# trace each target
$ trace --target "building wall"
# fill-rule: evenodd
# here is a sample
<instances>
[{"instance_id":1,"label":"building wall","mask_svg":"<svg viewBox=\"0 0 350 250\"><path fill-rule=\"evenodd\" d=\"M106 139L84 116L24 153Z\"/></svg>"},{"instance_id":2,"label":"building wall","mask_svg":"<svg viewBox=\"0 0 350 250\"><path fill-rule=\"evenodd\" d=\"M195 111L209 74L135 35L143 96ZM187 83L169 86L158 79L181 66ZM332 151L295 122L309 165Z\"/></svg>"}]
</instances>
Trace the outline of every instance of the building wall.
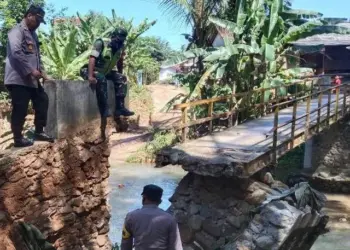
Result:
<instances>
[{"instance_id":1,"label":"building wall","mask_svg":"<svg viewBox=\"0 0 350 250\"><path fill-rule=\"evenodd\" d=\"M219 33L215 38L212 45L214 47L219 47L224 46L224 41L221 35Z\"/></svg>"},{"instance_id":2,"label":"building wall","mask_svg":"<svg viewBox=\"0 0 350 250\"><path fill-rule=\"evenodd\" d=\"M325 52L328 57L325 57L325 71L326 73L330 73L335 72L333 73L344 72L350 72L350 50L346 49L347 46L327 46Z\"/></svg>"},{"instance_id":3,"label":"building wall","mask_svg":"<svg viewBox=\"0 0 350 250\"><path fill-rule=\"evenodd\" d=\"M161 68L159 75L159 80L167 80L171 78L172 76L176 74L176 69L172 67L168 67L170 68Z\"/></svg>"}]
</instances>

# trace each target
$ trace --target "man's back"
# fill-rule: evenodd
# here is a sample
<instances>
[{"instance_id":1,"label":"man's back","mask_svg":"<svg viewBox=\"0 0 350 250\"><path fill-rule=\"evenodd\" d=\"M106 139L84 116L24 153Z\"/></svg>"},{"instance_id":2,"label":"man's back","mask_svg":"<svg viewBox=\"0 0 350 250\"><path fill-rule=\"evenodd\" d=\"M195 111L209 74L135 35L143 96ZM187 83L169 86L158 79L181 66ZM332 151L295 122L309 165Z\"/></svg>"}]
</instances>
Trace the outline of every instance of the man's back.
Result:
<instances>
[{"instance_id":1,"label":"man's back","mask_svg":"<svg viewBox=\"0 0 350 250\"><path fill-rule=\"evenodd\" d=\"M182 248L176 221L172 216L156 206L157 205L146 205L142 208L129 213L126 217L123 235L122 250L130 250L130 240L132 243L132 237L134 240L134 244L135 250L148 250L155 249L159 250L164 249L172 249L181 250Z\"/></svg>"}]
</instances>

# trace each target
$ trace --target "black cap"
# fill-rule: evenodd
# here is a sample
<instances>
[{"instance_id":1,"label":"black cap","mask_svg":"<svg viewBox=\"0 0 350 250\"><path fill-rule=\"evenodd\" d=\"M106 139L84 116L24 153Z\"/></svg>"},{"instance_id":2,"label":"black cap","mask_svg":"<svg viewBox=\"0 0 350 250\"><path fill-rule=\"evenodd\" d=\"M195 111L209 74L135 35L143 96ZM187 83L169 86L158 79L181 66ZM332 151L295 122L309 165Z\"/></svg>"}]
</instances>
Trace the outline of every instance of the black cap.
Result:
<instances>
[{"instance_id":1,"label":"black cap","mask_svg":"<svg viewBox=\"0 0 350 250\"><path fill-rule=\"evenodd\" d=\"M40 22L46 24L45 19L44 21L45 13L45 12L43 8L39 6L35 5L31 5L27 11L26 10L25 16L29 15L27 14L32 14L37 16L38 20L40 20Z\"/></svg>"},{"instance_id":2,"label":"black cap","mask_svg":"<svg viewBox=\"0 0 350 250\"><path fill-rule=\"evenodd\" d=\"M122 39L125 40L128 34L127 30L123 28L118 28L114 30L111 34L111 38L113 38L117 37Z\"/></svg>"},{"instance_id":3,"label":"black cap","mask_svg":"<svg viewBox=\"0 0 350 250\"><path fill-rule=\"evenodd\" d=\"M147 199L154 202L161 202L161 200L163 193L163 189L160 187L156 185L150 184L151 185L146 185L143 189L142 195L146 196Z\"/></svg>"}]
</instances>

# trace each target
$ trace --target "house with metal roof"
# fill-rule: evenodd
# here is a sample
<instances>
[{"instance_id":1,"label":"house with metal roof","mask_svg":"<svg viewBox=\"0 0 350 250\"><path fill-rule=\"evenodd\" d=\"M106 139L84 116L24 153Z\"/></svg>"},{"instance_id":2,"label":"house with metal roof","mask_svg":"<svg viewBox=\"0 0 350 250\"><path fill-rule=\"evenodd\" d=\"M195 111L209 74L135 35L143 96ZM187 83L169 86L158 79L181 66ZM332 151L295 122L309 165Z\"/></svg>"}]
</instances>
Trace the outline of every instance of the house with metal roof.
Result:
<instances>
[{"instance_id":1,"label":"house with metal roof","mask_svg":"<svg viewBox=\"0 0 350 250\"><path fill-rule=\"evenodd\" d=\"M340 23L336 25L340 28L336 33L329 33L317 35L309 36L311 37L304 38L292 43L293 47L299 52L300 58L300 66L305 67L310 67L316 70L317 74L321 74L323 73L327 74L338 73L350 73L350 23ZM327 29L327 26L323 27Z\"/></svg>"}]
</instances>

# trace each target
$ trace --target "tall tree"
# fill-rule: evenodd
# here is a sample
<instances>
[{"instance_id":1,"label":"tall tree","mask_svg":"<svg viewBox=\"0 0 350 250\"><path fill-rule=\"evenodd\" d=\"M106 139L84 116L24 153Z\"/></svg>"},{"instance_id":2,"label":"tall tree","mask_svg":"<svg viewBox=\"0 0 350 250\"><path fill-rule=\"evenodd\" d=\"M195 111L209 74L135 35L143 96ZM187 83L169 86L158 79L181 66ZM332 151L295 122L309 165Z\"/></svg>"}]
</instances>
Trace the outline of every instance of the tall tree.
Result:
<instances>
[{"instance_id":1,"label":"tall tree","mask_svg":"<svg viewBox=\"0 0 350 250\"><path fill-rule=\"evenodd\" d=\"M180 23L192 26L192 34L184 34L186 39L190 42L190 45L201 48L209 46L212 38L213 34L215 34L215 28L209 21L210 16L219 14L224 12L229 6L230 2L235 2L232 0L159 0L160 5L163 9L165 13L170 14L175 20L177 19Z\"/></svg>"}]
</instances>

